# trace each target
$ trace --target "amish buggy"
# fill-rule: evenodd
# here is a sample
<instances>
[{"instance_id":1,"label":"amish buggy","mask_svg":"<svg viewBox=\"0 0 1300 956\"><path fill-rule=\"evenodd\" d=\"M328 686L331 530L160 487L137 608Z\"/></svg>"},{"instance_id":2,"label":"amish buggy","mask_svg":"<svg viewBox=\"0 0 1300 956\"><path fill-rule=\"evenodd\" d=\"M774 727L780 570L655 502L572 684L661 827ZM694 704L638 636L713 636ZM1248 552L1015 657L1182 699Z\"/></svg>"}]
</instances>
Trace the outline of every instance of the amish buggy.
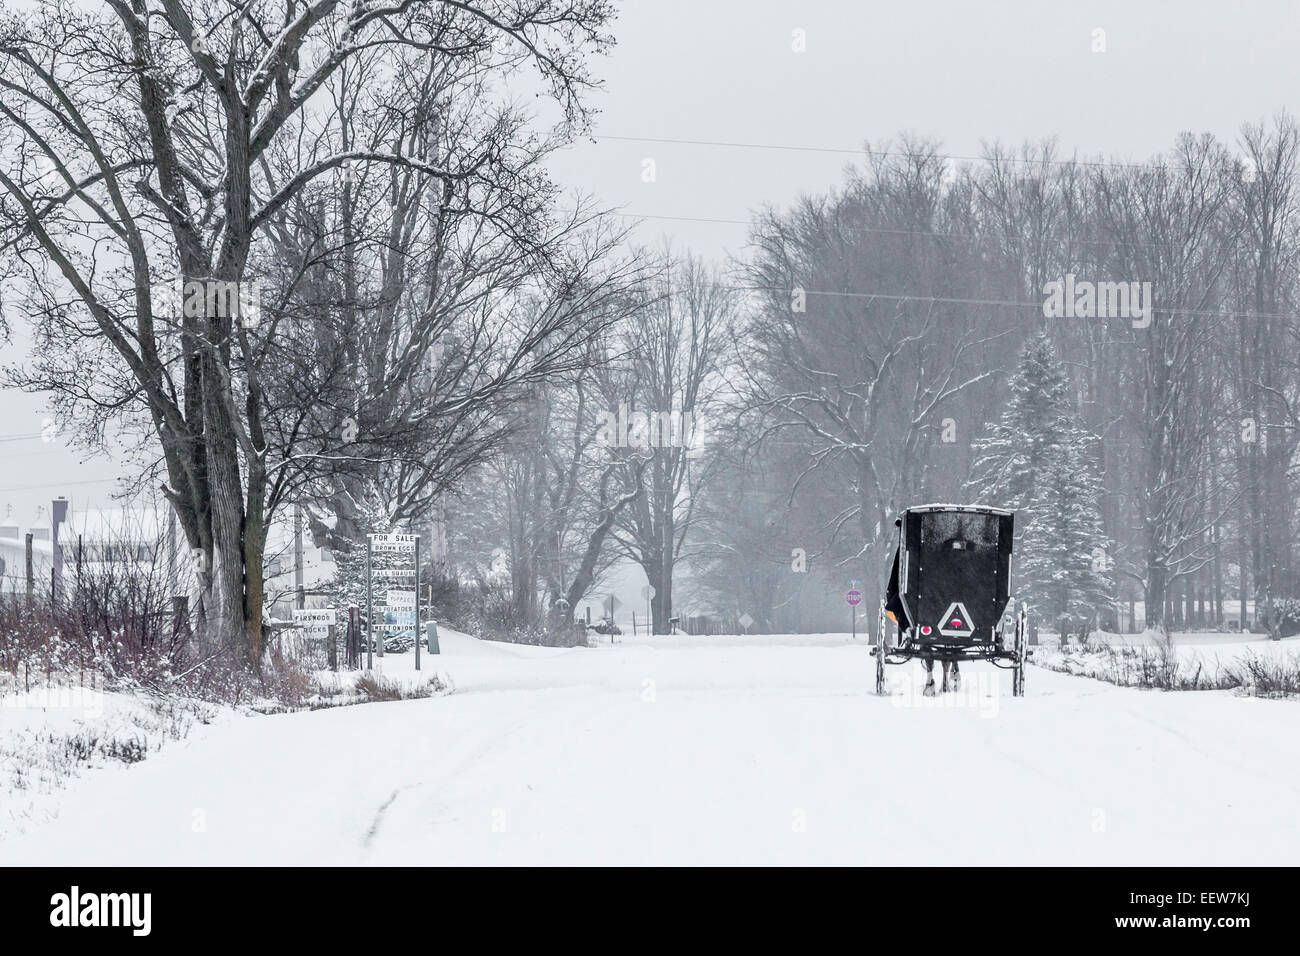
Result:
<instances>
[{"instance_id":1,"label":"amish buggy","mask_svg":"<svg viewBox=\"0 0 1300 956\"><path fill-rule=\"evenodd\" d=\"M1012 695L1023 696L1028 637L1026 608L1022 601L1015 615L1008 613L1014 514L1006 510L976 505L930 504L908 508L895 521L899 536L886 595L881 602L878 626L871 651L876 659L876 694L885 694L885 667L920 657L927 671L926 696L935 695L934 660L943 663L943 692L960 689L960 662L982 660L1013 672Z\"/></svg>"}]
</instances>

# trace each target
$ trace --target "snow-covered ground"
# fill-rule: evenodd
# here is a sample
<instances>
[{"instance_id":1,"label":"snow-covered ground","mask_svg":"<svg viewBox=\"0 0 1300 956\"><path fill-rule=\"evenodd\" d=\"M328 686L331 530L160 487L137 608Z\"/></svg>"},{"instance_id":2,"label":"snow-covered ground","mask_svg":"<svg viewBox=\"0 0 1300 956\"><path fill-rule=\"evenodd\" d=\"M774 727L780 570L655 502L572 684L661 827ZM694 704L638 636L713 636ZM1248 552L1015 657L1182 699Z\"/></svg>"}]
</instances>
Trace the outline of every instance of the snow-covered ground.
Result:
<instances>
[{"instance_id":1,"label":"snow-covered ground","mask_svg":"<svg viewBox=\"0 0 1300 956\"><path fill-rule=\"evenodd\" d=\"M443 630L441 656L424 658L425 674L442 673L455 689L435 698L215 721L132 765L85 771L60 793L58 817L0 843L0 862L32 864L1284 864L1300 858L1300 702L1254 699L1223 692L1145 693L1031 667L1026 698L1011 698L1009 673L968 664L961 693L925 699L919 663L890 669L891 697L873 696L874 661L846 635L624 639L594 648L554 649L481 642ZM409 681L412 654L384 658L385 673Z\"/></svg>"},{"instance_id":2,"label":"snow-covered ground","mask_svg":"<svg viewBox=\"0 0 1300 956\"><path fill-rule=\"evenodd\" d=\"M1209 632L1176 633L1171 641L1154 631L1135 635L1093 634L1084 648L1074 642L1062 649L1055 634L1045 634L1034 658L1040 665L1071 674L1097 677L1128 686L1172 686L1182 689L1243 687L1249 692L1270 696L1300 690L1300 636L1274 641L1264 635Z\"/></svg>"},{"instance_id":3,"label":"snow-covered ground","mask_svg":"<svg viewBox=\"0 0 1300 956\"><path fill-rule=\"evenodd\" d=\"M89 787L102 778L96 768L136 762L148 758L169 744L186 739L194 727L234 714L202 702L104 691L95 679L46 682L43 674L23 675L16 683L9 674L0 675L0 862L5 861L5 839L29 827L54 819L69 787L75 787L83 773L90 773Z\"/></svg>"}]
</instances>

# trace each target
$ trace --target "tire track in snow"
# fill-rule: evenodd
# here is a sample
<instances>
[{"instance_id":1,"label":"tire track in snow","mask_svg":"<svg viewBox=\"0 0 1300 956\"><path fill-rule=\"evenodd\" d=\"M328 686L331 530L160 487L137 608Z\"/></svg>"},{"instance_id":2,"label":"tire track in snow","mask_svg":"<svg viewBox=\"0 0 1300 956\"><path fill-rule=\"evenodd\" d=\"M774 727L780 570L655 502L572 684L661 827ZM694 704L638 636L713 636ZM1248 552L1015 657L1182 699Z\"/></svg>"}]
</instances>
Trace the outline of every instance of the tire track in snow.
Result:
<instances>
[{"instance_id":1,"label":"tire track in snow","mask_svg":"<svg viewBox=\"0 0 1300 956\"><path fill-rule=\"evenodd\" d=\"M387 811L397 799L403 787L393 791L387 800L379 807L363 840L363 847L368 847L373 840L382 822L384 816Z\"/></svg>"},{"instance_id":2,"label":"tire track in snow","mask_svg":"<svg viewBox=\"0 0 1300 956\"><path fill-rule=\"evenodd\" d=\"M1300 787L1280 779L1258 767L1249 765L1224 754L1212 752L1199 744L1195 740L1178 730L1169 726L1164 723L1130 708L1126 708L1126 712L1131 716L1177 739L1194 752L1210 760L1250 775L1258 779L1300 795ZM1202 693L1202 691L1191 691L1186 693Z\"/></svg>"},{"instance_id":3,"label":"tire track in snow","mask_svg":"<svg viewBox=\"0 0 1300 956\"><path fill-rule=\"evenodd\" d=\"M547 700L538 700L533 702L530 710L506 726L492 729L448 769L440 773L436 781L421 780L399 786L392 793L376 810L369 828L361 840L361 848L363 859L370 854L376 839L388 818L388 812L400 796L442 786L445 781L458 778L505 742L527 728L536 726L539 719L551 719L555 716L553 706ZM514 688L504 688L499 690L490 690L485 693L521 693Z\"/></svg>"}]
</instances>

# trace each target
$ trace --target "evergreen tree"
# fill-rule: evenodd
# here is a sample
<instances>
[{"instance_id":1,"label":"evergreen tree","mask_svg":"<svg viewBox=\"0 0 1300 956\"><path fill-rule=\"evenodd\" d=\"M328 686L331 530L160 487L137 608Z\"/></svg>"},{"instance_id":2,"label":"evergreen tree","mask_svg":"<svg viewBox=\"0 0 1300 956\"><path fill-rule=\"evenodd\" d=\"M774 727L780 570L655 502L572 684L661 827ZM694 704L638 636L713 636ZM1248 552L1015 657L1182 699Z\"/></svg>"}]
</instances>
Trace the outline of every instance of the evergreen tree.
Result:
<instances>
[{"instance_id":1,"label":"evergreen tree","mask_svg":"<svg viewBox=\"0 0 1300 956\"><path fill-rule=\"evenodd\" d=\"M1096 440L1081 425L1071 402L1068 378L1043 330L1028 341L1011 384L1009 402L1000 420L976 441L974 461L967 491L982 502L1016 510L1017 536L1012 575L1016 596L1029 602L1044 622L1058 629L1064 641L1071 632L1084 637L1098 610L1111 604L1110 558L1100 516L1101 482L1091 447Z\"/></svg>"}]
</instances>

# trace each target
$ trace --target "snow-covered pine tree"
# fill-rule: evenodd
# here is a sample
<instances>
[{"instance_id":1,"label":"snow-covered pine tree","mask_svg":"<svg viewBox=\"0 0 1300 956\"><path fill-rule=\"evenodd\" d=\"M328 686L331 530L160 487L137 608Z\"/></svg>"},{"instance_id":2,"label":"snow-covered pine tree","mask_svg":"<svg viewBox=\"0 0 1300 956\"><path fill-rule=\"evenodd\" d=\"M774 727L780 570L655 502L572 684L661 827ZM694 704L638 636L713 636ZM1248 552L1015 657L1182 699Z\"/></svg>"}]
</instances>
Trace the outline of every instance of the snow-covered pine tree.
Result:
<instances>
[{"instance_id":1,"label":"snow-covered pine tree","mask_svg":"<svg viewBox=\"0 0 1300 956\"><path fill-rule=\"evenodd\" d=\"M1010 385L1010 398L1001 419L975 442L973 469L965 490L980 502L1016 510L1017 536L1013 573L1016 596L1028 601L1044 624L1058 629L1064 641L1069 633L1085 637L1099 610L1111 603L1110 551L1103 531L1100 510L1102 487L1091 446L1095 440L1081 425L1072 405L1068 379L1044 330L1027 342Z\"/></svg>"}]
</instances>

